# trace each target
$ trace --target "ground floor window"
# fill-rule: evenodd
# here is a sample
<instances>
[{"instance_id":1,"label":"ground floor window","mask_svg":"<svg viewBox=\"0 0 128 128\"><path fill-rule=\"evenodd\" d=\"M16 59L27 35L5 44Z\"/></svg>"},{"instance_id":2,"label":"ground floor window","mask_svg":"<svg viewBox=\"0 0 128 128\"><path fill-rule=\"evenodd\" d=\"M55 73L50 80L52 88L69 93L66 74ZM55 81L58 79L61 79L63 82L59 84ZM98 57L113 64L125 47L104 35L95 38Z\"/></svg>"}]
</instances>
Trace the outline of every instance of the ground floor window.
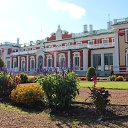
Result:
<instances>
[{"instance_id":1,"label":"ground floor window","mask_svg":"<svg viewBox=\"0 0 128 128\"><path fill-rule=\"evenodd\" d=\"M7 68L10 69L10 61L7 61Z\"/></svg>"},{"instance_id":2,"label":"ground floor window","mask_svg":"<svg viewBox=\"0 0 128 128\"><path fill-rule=\"evenodd\" d=\"M52 67L52 59L50 58L48 58L47 63L47 67Z\"/></svg>"},{"instance_id":3,"label":"ground floor window","mask_svg":"<svg viewBox=\"0 0 128 128\"><path fill-rule=\"evenodd\" d=\"M65 58L60 58L59 61L60 61L59 64L60 67L65 67Z\"/></svg>"},{"instance_id":4,"label":"ground floor window","mask_svg":"<svg viewBox=\"0 0 128 128\"><path fill-rule=\"evenodd\" d=\"M113 65L113 54L111 53L106 53L108 54L104 54L104 66L105 70L111 70L111 68Z\"/></svg>"},{"instance_id":5,"label":"ground floor window","mask_svg":"<svg viewBox=\"0 0 128 128\"><path fill-rule=\"evenodd\" d=\"M76 70L78 70L80 66L80 57L79 56L75 56L74 59L74 66Z\"/></svg>"},{"instance_id":6,"label":"ground floor window","mask_svg":"<svg viewBox=\"0 0 128 128\"><path fill-rule=\"evenodd\" d=\"M94 54L93 57L93 68L94 66L96 70L101 70L101 54Z\"/></svg>"},{"instance_id":7,"label":"ground floor window","mask_svg":"<svg viewBox=\"0 0 128 128\"><path fill-rule=\"evenodd\" d=\"M31 69L34 69L34 60L31 60Z\"/></svg>"}]
</instances>

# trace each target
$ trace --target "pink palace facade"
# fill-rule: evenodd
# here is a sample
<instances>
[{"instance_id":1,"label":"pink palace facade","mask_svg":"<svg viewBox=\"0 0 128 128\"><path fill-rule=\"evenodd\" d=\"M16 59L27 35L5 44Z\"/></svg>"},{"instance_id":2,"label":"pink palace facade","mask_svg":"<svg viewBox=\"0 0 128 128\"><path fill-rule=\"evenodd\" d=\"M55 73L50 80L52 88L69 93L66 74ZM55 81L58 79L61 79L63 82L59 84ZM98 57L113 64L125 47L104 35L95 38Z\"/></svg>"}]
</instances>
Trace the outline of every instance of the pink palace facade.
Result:
<instances>
[{"instance_id":1,"label":"pink palace facade","mask_svg":"<svg viewBox=\"0 0 128 128\"><path fill-rule=\"evenodd\" d=\"M38 40L34 42L32 41L31 40L29 44L25 44L22 47L19 43L19 39L17 39L17 43L13 43L7 42L1 43L0 48L0 55L1 57L4 61L8 70L8 71L19 72L34 73L37 69L40 71L44 68L49 68L53 69L54 67L61 68L70 68L74 70L81 76L85 76L86 70L87 72L88 67L92 66L96 68L97 75L100 76L109 76L112 69L113 69L115 74L120 74L127 73L128 69L128 18L125 18L121 19L116 19L112 22L113 21L109 21L107 24L107 29L93 30L93 26L92 25L86 26L88 25L84 25L84 31L80 33L69 33L66 31L61 30L60 26L58 26L58 28L56 32L51 34L51 36L46 38L45 40Z\"/></svg>"}]
</instances>

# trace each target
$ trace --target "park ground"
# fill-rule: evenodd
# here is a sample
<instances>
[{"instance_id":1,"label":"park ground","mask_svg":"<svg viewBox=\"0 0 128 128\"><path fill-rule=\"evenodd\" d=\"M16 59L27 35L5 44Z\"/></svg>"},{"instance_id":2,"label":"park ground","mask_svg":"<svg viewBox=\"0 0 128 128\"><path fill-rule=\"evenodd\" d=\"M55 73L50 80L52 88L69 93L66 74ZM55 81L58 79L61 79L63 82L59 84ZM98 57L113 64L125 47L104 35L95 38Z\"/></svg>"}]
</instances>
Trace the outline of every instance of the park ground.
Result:
<instances>
[{"instance_id":1,"label":"park ground","mask_svg":"<svg viewBox=\"0 0 128 128\"><path fill-rule=\"evenodd\" d=\"M118 87L113 88L115 89L108 89L111 95L110 100L110 104L107 109L112 112L114 113L112 117L107 119L103 121L94 120L92 115L88 114L86 110L86 109L90 107L89 90L84 82L82 82L80 89L80 93L78 97L77 95L76 101L79 102L73 109L69 110L70 114L64 113L60 115L48 109L44 110L36 110L30 109L24 108L26 109L21 109L20 107L16 107L9 104L4 103L0 102L0 128L127 128L128 126L128 87L126 87L126 85L128 86L128 82L124 82L119 84L119 82L116 84L119 85L118 84L123 87L123 90L120 86L120 90ZM92 86L92 82L87 85ZM112 83L111 86L115 85L113 81L113 85ZM127 84L123 86L123 83ZM99 83L97 85L101 83L99 81ZM113 87L108 87L111 88Z\"/></svg>"}]
</instances>

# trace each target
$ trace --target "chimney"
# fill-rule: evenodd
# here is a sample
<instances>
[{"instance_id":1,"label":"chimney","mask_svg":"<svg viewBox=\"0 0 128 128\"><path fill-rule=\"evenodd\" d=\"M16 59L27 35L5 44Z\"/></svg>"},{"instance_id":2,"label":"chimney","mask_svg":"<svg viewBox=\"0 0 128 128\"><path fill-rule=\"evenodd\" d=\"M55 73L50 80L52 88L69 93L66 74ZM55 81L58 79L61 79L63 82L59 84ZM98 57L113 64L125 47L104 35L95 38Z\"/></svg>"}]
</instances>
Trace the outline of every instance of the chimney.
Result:
<instances>
[{"instance_id":1,"label":"chimney","mask_svg":"<svg viewBox=\"0 0 128 128\"><path fill-rule=\"evenodd\" d=\"M112 21L108 21L110 22L107 22L107 28L109 31L112 27Z\"/></svg>"},{"instance_id":2,"label":"chimney","mask_svg":"<svg viewBox=\"0 0 128 128\"><path fill-rule=\"evenodd\" d=\"M17 45L19 45L19 38L17 38Z\"/></svg>"},{"instance_id":3,"label":"chimney","mask_svg":"<svg viewBox=\"0 0 128 128\"><path fill-rule=\"evenodd\" d=\"M87 25L83 25L84 27L84 33L88 32L88 26Z\"/></svg>"},{"instance_id":4,"label":"chimney","mask_svg":"<svg viewBox=\"0 0 128 128\"><path fill-rule=\"evenodd\" d=\"M89 32L92 33L93 31L93 25L89 25Z\"/></svg>"},{"instance_id":5,"label":"chimney","mask_svg":"<svg viewBox=\"0 0 128 128\"><path fill-rule=\"evenodd\" d=\"M114 19L114 24L117 24L117 19Z\"/></svg>"}]
</instances>

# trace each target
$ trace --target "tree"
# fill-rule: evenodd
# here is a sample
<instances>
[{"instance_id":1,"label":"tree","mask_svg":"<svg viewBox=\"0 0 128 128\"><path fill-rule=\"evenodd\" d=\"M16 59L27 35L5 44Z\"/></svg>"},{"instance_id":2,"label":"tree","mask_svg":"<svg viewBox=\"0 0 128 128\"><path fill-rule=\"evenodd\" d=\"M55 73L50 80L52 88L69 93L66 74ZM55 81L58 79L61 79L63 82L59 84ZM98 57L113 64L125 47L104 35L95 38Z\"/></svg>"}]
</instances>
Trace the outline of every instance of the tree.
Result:
<instances>
[{"instance_id":1,"label":"tree","mask_svg":"<svg viewBox=\"0 0 128 128\"><path fill-rule=\"evenodd\" d=\"M4 63L1 57L0 58L0 67L1 69L4 65Z\"/></svg>"}]
</instances>

